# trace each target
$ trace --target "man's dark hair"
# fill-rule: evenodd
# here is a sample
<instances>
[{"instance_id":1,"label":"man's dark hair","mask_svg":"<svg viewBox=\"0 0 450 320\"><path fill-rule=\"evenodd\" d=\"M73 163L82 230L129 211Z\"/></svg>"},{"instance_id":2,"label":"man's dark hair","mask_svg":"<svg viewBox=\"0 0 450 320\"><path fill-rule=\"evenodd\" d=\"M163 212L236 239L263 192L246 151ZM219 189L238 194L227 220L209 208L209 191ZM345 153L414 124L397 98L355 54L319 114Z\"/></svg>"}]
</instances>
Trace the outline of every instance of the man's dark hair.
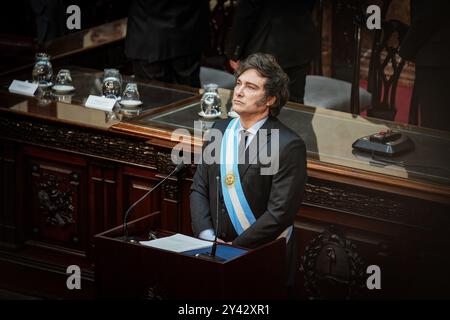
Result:
<instances>
[{"instance_id":1,"label":"man's dark hair","mask_svg":"<svg viewBox=\"0 0 450 320\"><path fill-rule=\"evenodd\" d=\"M244 72L250 69L254 69L262 76L266 78L264 86L266 99L273 96L277 99L271 107L270 105L270 114L276 117L280 112L281 108L285 105L289 98L289 78L280 66L273 55L262 53L255 53L250 55L245 59L240 62L238 67L235 72L236 79Z\"/></svg>"}]
</instances>

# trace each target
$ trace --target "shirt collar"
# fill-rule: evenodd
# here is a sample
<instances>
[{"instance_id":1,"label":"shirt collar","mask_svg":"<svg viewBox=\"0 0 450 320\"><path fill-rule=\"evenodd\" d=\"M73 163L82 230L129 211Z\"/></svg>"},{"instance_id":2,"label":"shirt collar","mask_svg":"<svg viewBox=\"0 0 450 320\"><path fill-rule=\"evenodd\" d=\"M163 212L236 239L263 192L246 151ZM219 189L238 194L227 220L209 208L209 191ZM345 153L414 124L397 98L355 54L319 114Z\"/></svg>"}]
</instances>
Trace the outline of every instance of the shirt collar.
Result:
<instances>
[{"instance_id":1,"label":"shirt collar","mask_svg":"<svg viewBox=\"0 0 450 320\"><path fill-rule=\"evenodd\" d=\"M264 118L255 123L253 126L246 130L243 128L241 123L239 123L239 132L244 130L248 133L253 134L251 135L256 135L257 131L262 127L267 120L268 118L268 116Z\"/></svg>"}]
</instances>

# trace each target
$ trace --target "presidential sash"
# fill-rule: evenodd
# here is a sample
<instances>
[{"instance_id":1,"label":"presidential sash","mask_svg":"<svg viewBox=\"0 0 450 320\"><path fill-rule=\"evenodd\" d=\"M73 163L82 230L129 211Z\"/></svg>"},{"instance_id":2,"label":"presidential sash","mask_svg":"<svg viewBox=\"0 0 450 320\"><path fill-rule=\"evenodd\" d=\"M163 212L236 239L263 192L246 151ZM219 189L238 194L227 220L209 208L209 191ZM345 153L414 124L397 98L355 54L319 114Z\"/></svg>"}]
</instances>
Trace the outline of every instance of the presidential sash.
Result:
<instances>
[{"instance_id":1,"label":"presidential sash","mask_svg":"<svg viewBox=\"0 0 450 320\"><path fill-rule=\"evenodd\" d=\"M238 167L238 151L239 153L238 133L240 126L239 118L234 118L228 125L226 129L222 140L221 147L220 163L221 183L222 191L225 204L229 216L234 228L238 235L241 234L256 221L255 217L244 194L241 183ZM278 237L285 237L288 242L294 226L290 226Z\"/></svg>"}]
</instances>

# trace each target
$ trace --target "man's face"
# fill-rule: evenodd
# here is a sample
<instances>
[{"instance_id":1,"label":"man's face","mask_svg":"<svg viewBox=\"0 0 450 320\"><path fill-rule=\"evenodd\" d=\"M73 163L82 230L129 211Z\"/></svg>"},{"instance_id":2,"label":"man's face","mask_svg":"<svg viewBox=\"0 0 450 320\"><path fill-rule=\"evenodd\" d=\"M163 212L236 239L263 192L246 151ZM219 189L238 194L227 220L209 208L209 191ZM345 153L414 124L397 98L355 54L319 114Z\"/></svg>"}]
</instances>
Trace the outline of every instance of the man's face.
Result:
<instances>
[{"instance_id":1,"label":"man's face","mask_svg":"<svg viewBox=\"0 0 450 320\"><path fill-rule=\"evenodd\" d=\"M233 110L242 116L243 115L268 113L268 101L273 99L265 100L265 92L264 85L267 79L263 77L254 69L248 69L239 76L234 89L233 100Z\"/></svg>"}]
</instances>

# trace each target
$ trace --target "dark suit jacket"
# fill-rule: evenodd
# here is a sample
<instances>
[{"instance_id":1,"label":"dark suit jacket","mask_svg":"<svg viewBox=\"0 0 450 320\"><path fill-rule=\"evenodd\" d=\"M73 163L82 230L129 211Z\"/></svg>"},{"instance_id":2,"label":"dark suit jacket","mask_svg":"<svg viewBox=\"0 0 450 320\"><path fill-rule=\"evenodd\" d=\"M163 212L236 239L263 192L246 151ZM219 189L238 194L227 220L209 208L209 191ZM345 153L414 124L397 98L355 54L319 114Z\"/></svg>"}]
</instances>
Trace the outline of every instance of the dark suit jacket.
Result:
<instances>
[{"instance_id":1,"label":"dark suit jacket","mask_svg":"<svg viewBox=\"0 0 450 320\"><path fill-rule=\"evenodd\" d=\"M239 60L253 53L260 52L273 54L280 65L284 68L299 66L310 62L319 51L320 37L313 24L310 10L315 1L269 0L240 0L236 9L230 39L226 51L227 56L233 60Z\"/></svg>"},{"instance_id":2,"label":"dark suit jacket","mask_svg":"<svg viewBox=\"0 0 450 320\"><path fill-rule=\"evenodd\" d=\"M411 0L411 26L405 38L402 43L400 50L400 55L405 59L410 60L415 62L417 66L433 66L437 67L442 66L450 66L450 62L448 57L450 57L450 21L447 16L450 14L450 2L447 0L435 0L431 1L421 0Z\"/></svg>"},{"instance_id":3,"label":"dark suit jacket","mask_svg":"<svg viewBox=\"0 0 450 320\"><path fill-rule=\"evenodd\" d=\"M128 58L142 60L149 62L161 61L177 57L194 54L201 53L204 47L208 44L209 22L209 12L208 1L204 0L172 0L168 1L154 0L134 0L131 6L128 18L127 32L125 44L125 53Z\"/></svg>"},{"instance_id":4,"label":"dark suit jacket","mask_svg":"<svg viewBox=\"0 0 450 320\"><path fill-rule=\"evenodd\" d=\"M303 140L296 134L274 117L270 117L260 129L267 129L269 134L271 129L279 129L279 171L274 175L260 175L260 164L245 164L239 165L239 170L243 191L257 221L238 237L227 213L220 187L219 188L219 216L218 237L226 241L232 241L233 245L250 248L254 248L276 239L286 228L294 223L294 219L300 207L306 178L306 149ZM195 173L190 196L191 214L193 231L197 237L201 231L209 228L213 229L216 224L216 205L217 201L216 186L216 177L220 175L220 164L199 164ZM288 246L288 257L291 263L295 263L296 252L294 252L295 236L295 231ZM230 120L216 122L214 128L224 132ZM270 145L270 134L267 142L268 154L271 154ZM259 143L256 136L250 144ZM267 154L264 148L260 150ZM251 144L247 149L251 149Z\"/></svg>"},{"instance_id":5,"label":"dark suit jacket","mask_svg":"<svg viewBox=\"0 0 450 320\"><path fill-rule=\"evenodd\" d=\"M30 5L36 19L37 33L37 40L40 47L44 46L46 42L54 39L63 35L66 29L65 20L64 16L66 8L62 0L30 0Z\"/></svg>"}]
</instances>

